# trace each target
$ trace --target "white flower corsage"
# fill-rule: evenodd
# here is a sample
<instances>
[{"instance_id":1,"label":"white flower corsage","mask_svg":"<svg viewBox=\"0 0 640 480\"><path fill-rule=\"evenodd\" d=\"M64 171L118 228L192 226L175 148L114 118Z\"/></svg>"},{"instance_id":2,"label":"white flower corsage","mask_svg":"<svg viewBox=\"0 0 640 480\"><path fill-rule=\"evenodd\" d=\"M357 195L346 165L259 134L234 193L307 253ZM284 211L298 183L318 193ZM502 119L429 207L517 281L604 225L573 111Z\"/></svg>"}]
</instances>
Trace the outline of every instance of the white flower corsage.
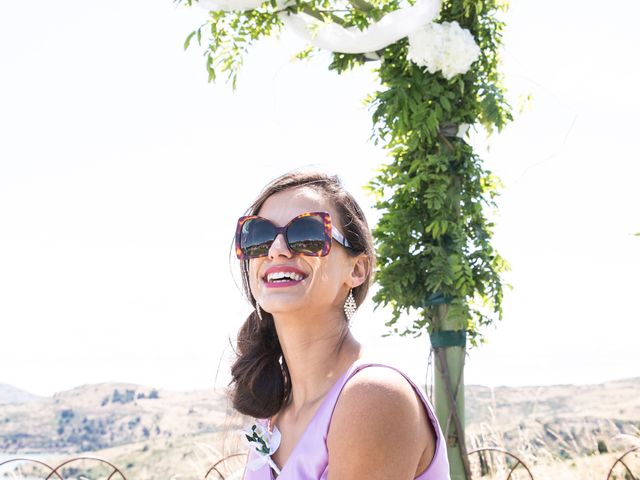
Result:
<instances>
[{"instance_id":1,"label":"white flower corsage","mask_svg":"<svg viewBox=\"0 0 640 480\"><path fill-rule=\"evenodd\" d=\"M258 455L258 457L249 462L247 467L252 470L256 470L266 464L270 465L279 475L280 471L270 456L276 451L280 444L281 436L280 432L276 428L271 434L268 430L265 425L255 423L243 430L244 437L246 438L249 448L254 448Z\"/></svg>"}]
</instances>

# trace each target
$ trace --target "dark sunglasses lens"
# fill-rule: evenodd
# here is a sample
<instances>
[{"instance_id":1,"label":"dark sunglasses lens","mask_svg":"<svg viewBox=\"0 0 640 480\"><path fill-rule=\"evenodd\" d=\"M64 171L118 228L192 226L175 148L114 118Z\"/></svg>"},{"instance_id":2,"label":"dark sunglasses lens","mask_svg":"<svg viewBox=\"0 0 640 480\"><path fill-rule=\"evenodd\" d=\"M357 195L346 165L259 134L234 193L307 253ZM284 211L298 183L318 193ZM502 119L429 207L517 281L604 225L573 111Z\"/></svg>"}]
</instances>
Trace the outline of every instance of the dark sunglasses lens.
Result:
<instances>
[{"instance_id":1,"label":"dark sunglasses lens","mask_svg":"<svg viewBox=\"0 0 640 480\"><path fill-rule=\"evenodd\" d=\"M255 257L264 256L268 254L269 249L275 238L275 227L269 222L262 219L249 219L242 226L240 241L240 247L244 254L250 257Z\"/></svg>"},{"instance_id":2,"label":"dark sunglasses lens","mask_svg":"<svg viewBox=\"0 0 640 480\"><path fill-rule=\"evenodd\" d=\"M319 215L302 217L294 221L289 227L287 233L288 244L292 251L304 254L317 254L323 251L325 243L324 225L323 220Z\"/></svg>"}]
</instances>

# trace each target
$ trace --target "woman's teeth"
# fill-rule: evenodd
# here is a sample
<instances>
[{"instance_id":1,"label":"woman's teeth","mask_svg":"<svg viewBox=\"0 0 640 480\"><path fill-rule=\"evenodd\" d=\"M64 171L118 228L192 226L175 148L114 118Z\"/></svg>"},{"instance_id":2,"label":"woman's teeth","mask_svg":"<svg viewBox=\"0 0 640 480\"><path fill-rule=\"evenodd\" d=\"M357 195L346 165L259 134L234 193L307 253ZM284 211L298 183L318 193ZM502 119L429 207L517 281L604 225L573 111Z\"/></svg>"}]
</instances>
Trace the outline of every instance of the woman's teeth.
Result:
<instances>
[{"instance_id":1,"label":"woman's teeth","mask_svg":"<svg viewBox=\"0 0 640 480\"><path fill-rule=\"evenodd\" d=\"M272 283L284 282L289 281L299 281L305 278L301 275L293 272L276 272L274 273L269 273L267 276L267 282Z\"/></svg>"}]
</instances>

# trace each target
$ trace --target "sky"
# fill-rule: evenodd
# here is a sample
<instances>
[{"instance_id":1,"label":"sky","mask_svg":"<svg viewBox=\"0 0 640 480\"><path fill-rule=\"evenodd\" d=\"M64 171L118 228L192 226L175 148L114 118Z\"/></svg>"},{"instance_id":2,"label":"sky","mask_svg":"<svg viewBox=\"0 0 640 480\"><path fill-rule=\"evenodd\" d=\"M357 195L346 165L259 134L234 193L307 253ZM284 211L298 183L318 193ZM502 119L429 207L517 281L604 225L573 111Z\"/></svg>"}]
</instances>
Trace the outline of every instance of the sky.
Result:
<instances>
[{"instance_id":1,"label":"sky","mask_svg":"<svg viewBox=\"0 0 640 480\"><path fill-rule=\"evenodd\" d=\"M208 84L201 48L182 49L186 35L207 19L205 10L179 7L167 0L35 1L0 3L0 381L43 396L88 383L126 382L177 390L224 387L229 379L230 343L250 309L240 292L230 250L235 223L265 183L294 167L313 166L339 174L374 224L379 215L363 188L388 156L370 141L372 117L361 100L379 86L370 66L339 76L328 70L329 56L326 52L305 63L290 60L305 44L288 32L254 46L247 57L235 92L224 81ZM640 224L640 167L636 142L640 116L640 67L637 57L640 34L633 22L640 12L637 2L615 0L604 9L593 2L513 1L507 14L502 67L515 121L489 138L477 130L471 139L489 169L504 182L496 211L485 212L495 223L493 245L512 267L503 279L514 288L505 290L503 320L484 331L488 343L467 353L465 383L489 385L537 385L594 383L640 375L640 316L637 305L640 265ZM370 298L355 315L352 326L356 339L385 355L422 384L427 376L428 337L381 337L390 312L374 308Z\"/></svg>"}]
</instances>

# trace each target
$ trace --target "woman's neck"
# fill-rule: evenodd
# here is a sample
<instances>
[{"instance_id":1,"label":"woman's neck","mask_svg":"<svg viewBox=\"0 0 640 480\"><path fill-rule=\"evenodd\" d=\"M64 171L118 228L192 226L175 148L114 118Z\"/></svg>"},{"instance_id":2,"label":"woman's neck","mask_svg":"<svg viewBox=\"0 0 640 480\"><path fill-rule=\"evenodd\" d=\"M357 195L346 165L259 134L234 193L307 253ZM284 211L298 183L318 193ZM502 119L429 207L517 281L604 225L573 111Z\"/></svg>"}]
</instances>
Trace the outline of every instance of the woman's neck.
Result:
<instances>
[{"instance_id":1,"label":"woman's neck","mask_svg":"<svg viewBox=\"0 0 640 480\"><path fill-rule=\"evenodd\" d=\"M314 321L306 315L304 322L274 317L280 343L289 372L292 390L291 403L286 407L295 420L305 409L314 404L325 395L338 378L361 354L362 346L352 335L343 316L326 316L321 320Z\"/></svg>"}]
</instances>

